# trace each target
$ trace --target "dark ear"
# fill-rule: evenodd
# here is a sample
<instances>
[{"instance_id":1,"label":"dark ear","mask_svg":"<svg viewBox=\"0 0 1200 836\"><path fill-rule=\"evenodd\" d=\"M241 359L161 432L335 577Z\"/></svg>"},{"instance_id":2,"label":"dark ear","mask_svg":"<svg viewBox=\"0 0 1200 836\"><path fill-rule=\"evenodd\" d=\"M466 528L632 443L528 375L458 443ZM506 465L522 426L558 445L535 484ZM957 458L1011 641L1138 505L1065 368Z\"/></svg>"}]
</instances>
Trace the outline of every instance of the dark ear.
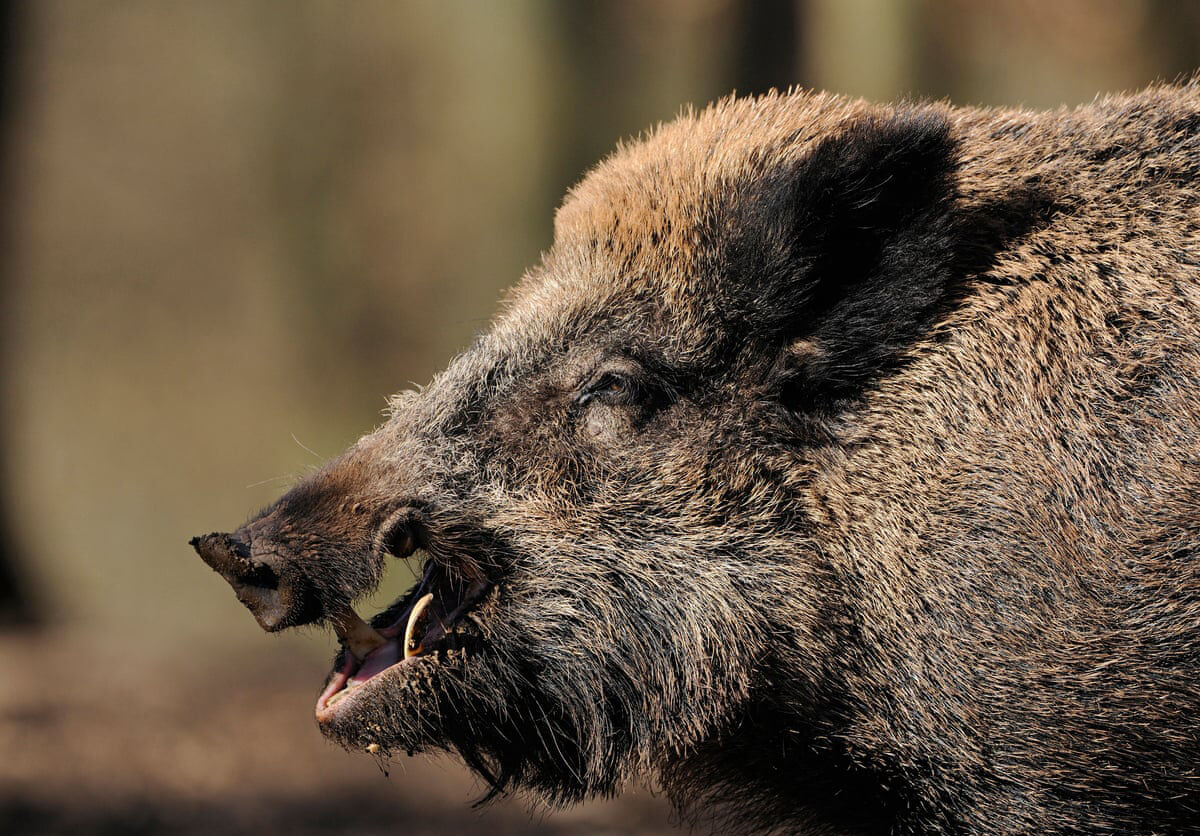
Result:
<instances>
[{"instance_id":1,"label":"dark ear","mask_svg":"<svg viewBox=\"0 0 1200 836\"><path fill-rule=\"evenodd\" d=\"M801 409L851 397L872 378L887 372L919 332L943 296L956 270L956 192L957 146L947 121L938 113L915 111L856 120L819 144L787 172L783 200L788 204L780 216L789 219L784 249L789 265L764 296L768 306L758 308L783 351L779 366L781 394L790 408Z\"/></svg>"}]
</instances>

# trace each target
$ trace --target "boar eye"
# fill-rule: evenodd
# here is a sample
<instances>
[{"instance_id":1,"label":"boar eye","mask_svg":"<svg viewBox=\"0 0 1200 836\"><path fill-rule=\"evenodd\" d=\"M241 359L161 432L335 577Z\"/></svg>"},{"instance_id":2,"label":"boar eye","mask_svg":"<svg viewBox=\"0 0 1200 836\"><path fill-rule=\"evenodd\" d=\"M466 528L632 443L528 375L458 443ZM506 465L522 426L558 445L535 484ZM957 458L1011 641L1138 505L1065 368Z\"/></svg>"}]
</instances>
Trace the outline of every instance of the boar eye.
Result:
<instances>
[{"instance_id":1,"label":"boar eye","mask_svg":"<svg viewBox=\"0 0 1200 836\"><path fill-rule=\"evenodd\" d=\"M628 403L634 399L635 387L631 379L624 374L609 371L602 374L591 383L576 397L577 406L583 406L594 400L599 400L610 403Z\"/></svg>"}]
</instances>

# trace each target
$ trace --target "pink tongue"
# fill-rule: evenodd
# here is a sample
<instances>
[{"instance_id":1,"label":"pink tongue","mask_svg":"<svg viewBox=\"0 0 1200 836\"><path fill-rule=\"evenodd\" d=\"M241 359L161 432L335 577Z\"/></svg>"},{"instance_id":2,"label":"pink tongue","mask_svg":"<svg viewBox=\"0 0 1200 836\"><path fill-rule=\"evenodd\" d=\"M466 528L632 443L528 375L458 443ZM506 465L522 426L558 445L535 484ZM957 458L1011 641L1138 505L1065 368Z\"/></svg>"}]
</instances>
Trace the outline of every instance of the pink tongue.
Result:
<instances>
[{"instance_id":1,"label":"pink tongue","mask_svg":"<svg viewBox=\"0 0 1200 836\"><path fill-rule=\"evenodd\" d=\"M357 672L350 676L349 682L358 684L364 682L402 659L398 640L392 640L371 653L365 659Z\"/></svg>"}]
</instances>

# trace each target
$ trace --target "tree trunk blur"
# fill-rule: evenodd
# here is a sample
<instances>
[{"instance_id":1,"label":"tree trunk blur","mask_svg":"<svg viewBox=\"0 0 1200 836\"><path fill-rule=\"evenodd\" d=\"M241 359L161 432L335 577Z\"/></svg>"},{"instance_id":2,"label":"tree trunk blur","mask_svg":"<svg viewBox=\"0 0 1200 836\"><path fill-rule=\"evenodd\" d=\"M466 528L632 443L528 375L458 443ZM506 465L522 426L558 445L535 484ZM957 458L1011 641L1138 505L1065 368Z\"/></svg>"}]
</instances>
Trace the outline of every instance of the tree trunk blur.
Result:
<instances>
[{"instance_id":1,"label":"tree trunk blur","mask_svg":"<svg viewBox=\"0 0 1200 836\"><path fill-rule=\"evenodd\" d=\"M740 25L736 32L736 52L733 70L733 86L740 95L759 95L773 88L783 91L797 82L799 45L803 7L803 0L742 0L739 11Z\"/></svg>"},{"instance_id":2,"label":"tree trunk blur","mask_svg":"<svg viewBox=\"0 0 1200 836\"><path fill-rule=\"evenodd\" d=\"M12 131L14 104L20 60L19 35L19 8L15 0L0 0L0 194L10 194L12 176ZM8 492L15 480L10 477L0 481L0 627L32 623L34 613L27 582L18 565L18 552L11 519L11 504ZM0 214L0 241L4 243L3 252L11 252L12 231L11 203L6 203ZM0 309L12 317L9 266L5 264L0 270ZM0 333L0 377L6 378L11 364L12 343L7 334ZM0 432L0 473L6 473L9 465L6 446L11 435ZM4 392L12 392L5 379L0 381Z\"/></svg>"}]
</instances>

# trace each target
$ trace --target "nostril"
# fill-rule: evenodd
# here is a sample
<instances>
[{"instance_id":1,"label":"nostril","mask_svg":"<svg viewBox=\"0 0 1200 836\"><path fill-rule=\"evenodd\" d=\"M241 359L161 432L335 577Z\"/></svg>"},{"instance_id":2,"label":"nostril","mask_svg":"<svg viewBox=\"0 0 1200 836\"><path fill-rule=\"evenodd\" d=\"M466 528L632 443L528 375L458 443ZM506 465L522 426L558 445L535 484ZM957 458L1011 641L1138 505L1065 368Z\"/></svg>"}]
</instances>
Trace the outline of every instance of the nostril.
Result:
<instances>
[{"instance_id":1,"label":"nostril","mask_svg":"<svg viewBox=\"0 0 1200 836\"><path fill-rule=\"evenodd\" d=\"M278 590L280 580L277 572L271 567L262 563L253 563L250 567L242 572L240 580L244 586L270 590Z\"/></svg>"},{"instance_id":2,"label":"nostril","mask_svg":"<svg viewBox=\"0 0 1200 836\"><path fill-rule=\"evenodd\" d=\"M249 539L239 534L216 533L194 538L190 542L206 563L220 574L233 589L239 601L248 608L260 625L269 631L310 623L320 617L322 610L306 577L293 566L280 562L277 556L270 555L254 558Z\"/></svg>"}]
</instances>

